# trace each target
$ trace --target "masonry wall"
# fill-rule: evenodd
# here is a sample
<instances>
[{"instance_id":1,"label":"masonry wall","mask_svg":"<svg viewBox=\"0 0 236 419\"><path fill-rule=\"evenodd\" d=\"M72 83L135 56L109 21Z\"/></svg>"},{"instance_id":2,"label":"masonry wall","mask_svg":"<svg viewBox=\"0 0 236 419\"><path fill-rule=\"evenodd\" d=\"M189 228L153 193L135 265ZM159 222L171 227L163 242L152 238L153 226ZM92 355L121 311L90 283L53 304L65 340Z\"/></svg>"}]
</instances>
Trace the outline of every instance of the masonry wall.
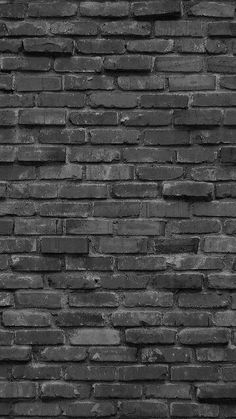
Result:
<instances>
[{"instance_id":1,"label":"masonry wall","mask_svg":"<svg viewBox=\"0 0 236 419\"><path fill-rule=\"evenodd\" d=\"M140 418L236 418L236 229L236 37L235 2L227 1L156 0L136 1L16 1L0 2L0 162L0 417L5 418Z\"/></svg>"}]
</instances>

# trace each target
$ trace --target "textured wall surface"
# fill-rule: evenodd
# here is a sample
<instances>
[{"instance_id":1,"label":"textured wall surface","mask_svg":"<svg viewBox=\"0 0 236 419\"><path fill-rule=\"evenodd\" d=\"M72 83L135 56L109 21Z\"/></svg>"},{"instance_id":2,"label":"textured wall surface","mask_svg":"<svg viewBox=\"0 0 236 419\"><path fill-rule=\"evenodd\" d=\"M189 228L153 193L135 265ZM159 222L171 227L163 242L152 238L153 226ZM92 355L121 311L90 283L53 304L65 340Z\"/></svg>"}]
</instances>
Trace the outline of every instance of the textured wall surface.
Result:
<instances>
[{"instance_id":1,"label":"textured wall surface","mask_svg":"<svg viewBox=\"0 0 236 419\"><path fill-rule=\"evenodd\" d=\"M94 417L121 418L236 418L236 413L236 125L236 38L235 1L154 0L138 1L16 1L0 2L0 236L0 418L90 418Z\"/></svg>"}]
</instances>

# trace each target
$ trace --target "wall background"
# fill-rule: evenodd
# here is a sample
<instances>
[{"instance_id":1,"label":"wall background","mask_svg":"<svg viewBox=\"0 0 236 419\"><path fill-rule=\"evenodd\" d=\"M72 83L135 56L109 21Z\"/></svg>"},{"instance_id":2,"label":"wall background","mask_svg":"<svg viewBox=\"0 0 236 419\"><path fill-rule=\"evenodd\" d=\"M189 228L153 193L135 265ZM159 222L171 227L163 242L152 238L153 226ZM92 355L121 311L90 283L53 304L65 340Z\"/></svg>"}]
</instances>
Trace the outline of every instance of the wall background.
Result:
<instances>
[{"instance_id":1,"label":"wall background","mask_svg":"<svg viewBox=\"0 0 236 419\"><path fill-rule=\"evenodd\" d=\"M235 2L177 0L88 2L84 1L8 1L0 3L0 126L0 289L0 418L88 418L97 417L120 418L236 418L236 152L236 37Z\"/></svg>"}]
</instances>

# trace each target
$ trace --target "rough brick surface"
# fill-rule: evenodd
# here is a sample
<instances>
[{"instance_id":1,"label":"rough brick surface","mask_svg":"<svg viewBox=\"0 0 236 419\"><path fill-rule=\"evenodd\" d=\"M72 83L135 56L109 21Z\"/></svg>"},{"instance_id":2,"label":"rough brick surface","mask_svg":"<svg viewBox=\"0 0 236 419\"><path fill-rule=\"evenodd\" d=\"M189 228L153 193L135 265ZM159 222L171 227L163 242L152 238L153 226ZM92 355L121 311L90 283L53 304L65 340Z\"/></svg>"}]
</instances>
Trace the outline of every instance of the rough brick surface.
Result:
<instances>
[{"instance_id":1,"label":"rough brick surface","mask_svg":"<svg viewBox=\"0 0 236 419\"><path fill-rule=\"evenodd\" d=\"M176 418L236 419L236 95L236 4L234 0L0 0L0 340L0 419L103 418L109 419Z\"/></svg>"}]
</instances>

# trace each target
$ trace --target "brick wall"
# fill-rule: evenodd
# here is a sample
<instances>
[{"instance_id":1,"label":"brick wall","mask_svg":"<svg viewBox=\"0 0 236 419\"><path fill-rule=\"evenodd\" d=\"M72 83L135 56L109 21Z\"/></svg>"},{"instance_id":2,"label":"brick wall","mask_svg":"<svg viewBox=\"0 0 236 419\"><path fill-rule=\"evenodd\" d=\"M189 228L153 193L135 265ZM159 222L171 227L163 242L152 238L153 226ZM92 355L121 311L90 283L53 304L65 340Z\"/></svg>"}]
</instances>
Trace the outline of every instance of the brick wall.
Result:
<instances>
[{"instance_id":1,"label":"brick wall","mask_svg":"<svg viewBox=\"0 0 236 419\"><path fill-rule=\"evenodd\" d=\"M236 37L235 2L198 0L95 1L7 0L0 3L0 162L0 418L90 418L94 417L121 418L236 418L236 239Z\"/></svg>"}]
</instances>

